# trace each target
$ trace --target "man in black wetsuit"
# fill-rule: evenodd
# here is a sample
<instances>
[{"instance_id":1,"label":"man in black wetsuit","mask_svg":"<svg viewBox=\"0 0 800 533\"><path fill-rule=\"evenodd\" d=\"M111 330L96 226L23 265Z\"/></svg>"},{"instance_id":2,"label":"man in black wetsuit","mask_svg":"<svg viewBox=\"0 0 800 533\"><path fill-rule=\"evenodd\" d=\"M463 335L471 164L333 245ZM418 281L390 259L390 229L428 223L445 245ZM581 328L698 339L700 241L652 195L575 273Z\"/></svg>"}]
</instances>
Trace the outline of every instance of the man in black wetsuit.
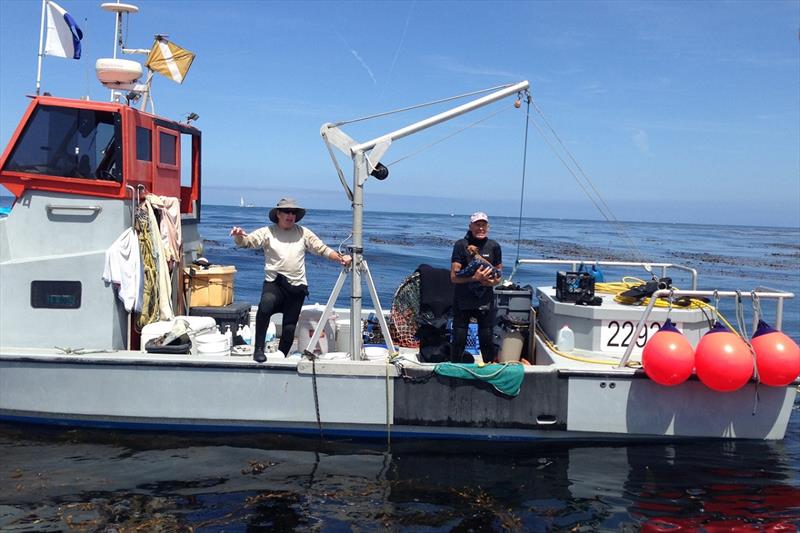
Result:
<instances>
[{"instance_id":1,"label":"man in black wetsuit","mask_svg":"<svg viewBox=\"0 0 800 533\"><path fill-rule=\"evenodd\" d=\"M494 307L493 287L501 282L502 257L500 245L496 241L488 239L489 225L488 216L482 212L476 212L470 216L469 229L464 238L459 240L454 244L451 261L451 280L455 285L453 308L453 343L451 357L452 362L462 362L466 345L469 322L473 316L478 322L478 333L482 358L485 363L493 362L496 356L492 333L496 311ZM467 249L470 245L477 247L480 255L496 268L497 273L488 265L477 269L472 276L467 277L456 275L461 269L469 264L472 258Z\"/></svg>"}]
</instances>

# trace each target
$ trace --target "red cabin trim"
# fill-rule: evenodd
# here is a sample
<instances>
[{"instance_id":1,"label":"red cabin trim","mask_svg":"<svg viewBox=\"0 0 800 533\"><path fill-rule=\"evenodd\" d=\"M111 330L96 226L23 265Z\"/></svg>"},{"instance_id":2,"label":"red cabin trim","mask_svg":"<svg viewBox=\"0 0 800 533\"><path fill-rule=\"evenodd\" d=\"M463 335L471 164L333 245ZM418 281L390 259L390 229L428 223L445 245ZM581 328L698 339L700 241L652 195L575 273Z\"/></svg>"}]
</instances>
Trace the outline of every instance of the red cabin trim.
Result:
<instances>
[{"instance_id":1,"label":"red cabin trim","mask_svg":"<svg viewBox=\"0 0 800 533\"><path fill-rule=\"evenodd\" d=\"M127 185L135 188L141 184L147 192L179 198L182 213L193 213L200 200L201 174L200 170L201 142L201 132L192 126L155 116L118 103L89 101L43 96L37 96L31 101L0 158L0 169L4 168L25 127L30 121L37 106L51 106L112 112L119 114L121 120L122 172L122 182L94 179L72 178L15 171L0 171L0 181L18 200L28 189L98 197L125 199L130 195ZM161 132L175 137L175 164L160 162L161 149L159 138ZM137 159L137 127L151 131L150 161ZM181 161L181 134L189 134L192 144L190 161ZM181 187L181 165L191 165L191 187Z\"/></svg>"}]
</instances>

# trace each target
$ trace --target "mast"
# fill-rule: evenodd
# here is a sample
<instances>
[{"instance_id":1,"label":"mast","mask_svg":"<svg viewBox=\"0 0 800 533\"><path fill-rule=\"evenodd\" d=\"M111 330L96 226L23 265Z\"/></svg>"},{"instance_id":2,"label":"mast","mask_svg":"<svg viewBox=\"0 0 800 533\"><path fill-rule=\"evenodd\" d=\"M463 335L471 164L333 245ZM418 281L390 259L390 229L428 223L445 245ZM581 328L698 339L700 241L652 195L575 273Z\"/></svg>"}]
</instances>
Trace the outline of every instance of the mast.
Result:
<instances>
[{"instance_id":1,"label":"mast","mask_svg":"<svg viewBox=\"0 0 800 533\"><path fill-rule=\"evenodd\" d=\"M40 28L40 34L38 56L36 90L36 95L40 95L42 60L43 56L44 38L44 33L46 10L46 0L42 0L42 4Z\"/></svg>"}]
</instances>

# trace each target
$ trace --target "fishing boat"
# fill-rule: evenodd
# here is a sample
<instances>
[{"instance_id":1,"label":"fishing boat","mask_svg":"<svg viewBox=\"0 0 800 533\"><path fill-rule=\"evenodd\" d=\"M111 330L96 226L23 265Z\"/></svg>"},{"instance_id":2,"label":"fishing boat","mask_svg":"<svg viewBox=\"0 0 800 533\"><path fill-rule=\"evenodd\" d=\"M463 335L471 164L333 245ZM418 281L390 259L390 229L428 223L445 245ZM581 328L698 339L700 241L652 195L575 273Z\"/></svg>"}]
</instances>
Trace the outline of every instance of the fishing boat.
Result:
<instances>
[{"instance_id":1,"label":"fishing boat","mask_svg":"<svg viewBox=\"0 0 800 533\"><path fill-rule=\"evenodd\" d=\"M151 98L149 84L138 84L131 64L103 61L101 81L117 93L115 101L103 102L34 95L0 160L0 181L16 198L0 226L0 420L19 423L135 429L295 433L336 437L533 441L551 439L599 441L701 438L782 440L796 399L799 371L779 372L798 357L796 343L780 332L783 304L793 293L761 288L738 291L701 290L694 270L669 263L520 259L517 267L550 265L557 285L534 288L505 284L495 289L501 337L500 364L430 362L415 338L425 313L420 274L405 281L391 309L382 309L365 257L363 200L366 181L387 177L380 158L400 139L508 97L530 102L528 81L497 88L466 104L364 142L355 141L337 124L324 124L320 131L353 208L353 266L342 271L325 306L315 309L295 357L272 351L264 364L221 350L179 353L147 349L141 316L156 313L163 332L196 340L207 326L191 319L183 288L203 249L198 227L201 215L201 133L189 120L177 121L134 108L134 102ZM169 206L177 210L182 243L176 256L159 247L156 260L164 289L156 301L124 293L125 280L105 273L111 248L124 255L142 254L155 229L149 214L160 209L160 220L170 217ZM719 297L776 306L774 329L762 329L761 344L713 324ZM597 268L629 268L651 272L652 282L604 293L597 275L579 263ZM355 163L352 187L348 185L335 155L338 150ZM348 276L352 279L349 309L333 306ZM136 11L128 4L105 4L118 18ZM361 307L362 283L370 290L375 309ZM678 290L671 281L685 275L689 289ZM370 335L380 332L382 346L369 346ZM412 339L399 338L403 319ZM326 354L318 348L324 335L330 343Z\"/></svg>"}]
</instances>

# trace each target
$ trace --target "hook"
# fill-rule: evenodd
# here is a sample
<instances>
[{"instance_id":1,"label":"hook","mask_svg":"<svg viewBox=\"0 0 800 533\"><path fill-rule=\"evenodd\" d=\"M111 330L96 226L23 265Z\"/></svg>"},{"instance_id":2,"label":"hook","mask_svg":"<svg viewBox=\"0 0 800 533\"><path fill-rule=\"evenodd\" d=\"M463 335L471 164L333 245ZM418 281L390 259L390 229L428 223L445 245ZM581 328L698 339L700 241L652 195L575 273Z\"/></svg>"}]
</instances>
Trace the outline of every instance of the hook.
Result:
<instances>
[{"instance_id":1,"label":"hook","mask_svg":"<svg viewBox=\"0 0 800 533\"><path fill-rule=\"evenodd\" d=\"M719 298L718 290L715 289L713 292L714 304L714 313L713 322L715 326L718 322L718 318L719 310L718 311L720 296Z\"/></svg>"},{"instance_id":2,"label":"hook","mask_svg":"<svg viewBox=\"0 0 800 533\"><path fill-rule=\"evenodd\" d=\"M134 227L135 221L135 209L138 208L138 202L134 201L138 199L138 196L136 190L132 185L126 185L126 189L131 189L131 204L130 209L131 227Z\"/></svg>"},{"instance_id":3,"label":"hook","mask_svg":"<svg viewBox=\"0 0 800 533\"><path fill-rule=\"evenodd\" d=\"M671 318L670 317L670 314L673 308L674 292L674 287L671 287L669 293L668 298L667 296L668 302L667 319Z\"/></svg>"},{"instance_id":4,"label":"hook","mask_svg":"<svg viewBox=\"0 0 800 533\"><path fill-rule=\"evenodd\" d=\"M760 298L758 294L755 290L751 290L751 297L754 316L754 323L757 324L760 319L762 315L760 303Z\"/></svg>"},{"instance_id":5,"label":"hook","mask_svg":"<svg viewBox=\"0 0 800 533\"><path fill-rule=\"evenodd\" d=\"M744 322L744 307L742 298L742 294L740 290L735 290L735 301L736 311L737 325L739 329L739 333L742 338L746 339L745 327Z\"/></svg>"}]
</instances>

